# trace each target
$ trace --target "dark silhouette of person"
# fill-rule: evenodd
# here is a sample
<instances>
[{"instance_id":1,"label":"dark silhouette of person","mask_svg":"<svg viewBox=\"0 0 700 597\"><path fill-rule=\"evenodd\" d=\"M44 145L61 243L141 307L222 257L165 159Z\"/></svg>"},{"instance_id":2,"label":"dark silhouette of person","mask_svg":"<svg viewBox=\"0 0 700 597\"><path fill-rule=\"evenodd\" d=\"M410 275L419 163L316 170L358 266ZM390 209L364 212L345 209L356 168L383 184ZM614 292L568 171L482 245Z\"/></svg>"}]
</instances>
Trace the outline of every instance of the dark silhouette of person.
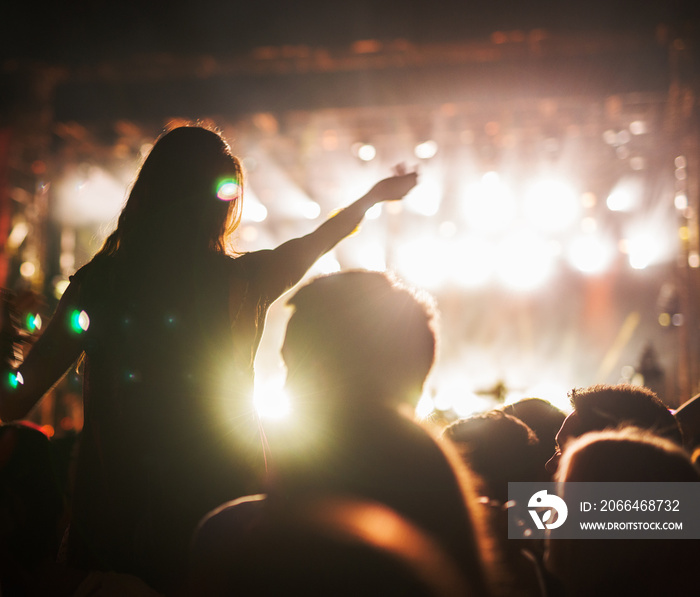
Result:
<instances>
[{"instance_id":1,"label":"dark silhouette of person","mask_svg":"<svg viewBox=\"0 0 700 597\"><path fill-rule=\"evenodd\" d=\"M488 518L492 535L499 545L498 555L504 560L499 576L499 593L514 596L540 596L543 592L542 570L538 558L541 552L541 545L532 541L520 541L508 538L507 530L508 482L531 482L541 480L542 463L539 457L539 442L534 432L521 420L505 413L499 408L452 422L443 430L442 436L454 444L465 462L474 473L479 485L480 501Z\"/></svg>"},{"instance_id":2,"label":"dark silhouette of person","mask_svg":"<svg viewBox=\"0 0 700 597\"><path fill-rule=\"evenodd\" d=\"M556 448L556 436L567 415L561 410L549 402L539 398L530 397L522 399L510 404L501 407L502 411L523 421L536 434L538 441L536 448L541 465L542 481L551 480L544 466Z\"/></svg>"},{"instance_id":3,"label":"dark silhouette of person","mask_svg":"<svg viewBox=\"0 0 700 597\"><path fill-rule=\"evenodd\" d=\"M571 390L570 400L574 410L568 415L557 434L555 452L546 465L548 471L553 474L556 470L562 452L567 442L588 432L632 426L648 430L683 446L683 438L680 426L666 405L649 388L624 384L618 385L597 385L582 389Z\"/></svg>"},{"instance_id":4,"label":"dark silhouette of person","mask_svg":"<svg viewBox=\"0 0 700 597\"><path fill-rule=\"evenodd\" d=\"M324 496L267 510L266 515L252 518L234 541L224 541L227 549L220 549L222 538L215 542L205 540L196 553L198 561L192 563L198 577L191 579L191 595L224 596L236 594L259 597L273 597L281 594L317 596L369 596L404 595L408 597L464 597L470 595L468 586L454 562L441 547L420 529L384 505L366 500ZM215 532L222 529L208 525L202 533Z\"/></svg>"},{"instance_id":5,"label":"dark silhouette of person","mask_svg":"<svg viewBox=\"0 0 700 597\"><path fill-rule=\"evenodd\" d=\"M537 455L538 439L534 432L518 418L508 415L500 410L492 410L455 421L443 430L442 435L455 444L465 461L481 480L481 494L504 504L508 499L508 482L539 481L539 469Z\"/></svg>"},{"instance_id":6,"label":"dark silhouette of person","mask_svg":"<svg viewBox=\"0 0 700 597\"><path fill-rule=\"evenodd\" d=\"M303 503L324 495L349 497L384 504L434 538L457 563L474 595L488 594L484 565L482 522L478 517L470 475L457 456L421 426L399 411L405 405L414 410L435 357L434 311L430 304L382 272L348 271L315 279L297 291L288 303L294 309L288 323L282 353L287 370L286 387L294 401L294 419L282 428L265 427L270 446L271 482L266 499L250 498L220 509L202 523L194 539L194 561L203 561L197 552L225 552L250 519L289 504Z\"/></svg>"},{"instance_id":7,"label":"dark silhouette of person","mask_svg":"<svg viewBox=\"0 0 700 597\"><path fill-rule=\"evenodd\" d=\"M66 548L68 563L82 568L134 574L162 592L179 583L192 530L203 514L226 500L257 490L263 466L257 420L252 405L253 363L269 304L300 280L313 262L355 229L368 209L380 201L401 199L415 184L418 175L401 170L398 175L379 182L364 196L308 234L271 249L234 256L228 242L241 217L244 172L220 133L194 125L170 130L157 141L141 167L115 228L95 257L73 276L50 322L17 371L4 376L0 398L0 419L22 418L82 354L84 359L84 426L78 458L71 525Z\"/></svg>"},{"instance_id":8,"label":"dark silhouette of person","mask_svg":"<svg viewBox=\"0 0 700 597\"><path fill-rule=\"evenodd\" d=\"M629 595L644 597L655 597L659 595L697 595L697 563L700 556L700 548L697 540L675 539L552 539L547 541L546 565L563 583L567 596L574 597L595 595L614 597ZM648 431L629 426L622 429L590 432L570 442L565 449L555 479L562 482L614 483L620 482L663 483L700 483L700 473L693 465L688 454L676 443ZM566 498L566 483L562 497Z\"/></svg>"}]
</instances>

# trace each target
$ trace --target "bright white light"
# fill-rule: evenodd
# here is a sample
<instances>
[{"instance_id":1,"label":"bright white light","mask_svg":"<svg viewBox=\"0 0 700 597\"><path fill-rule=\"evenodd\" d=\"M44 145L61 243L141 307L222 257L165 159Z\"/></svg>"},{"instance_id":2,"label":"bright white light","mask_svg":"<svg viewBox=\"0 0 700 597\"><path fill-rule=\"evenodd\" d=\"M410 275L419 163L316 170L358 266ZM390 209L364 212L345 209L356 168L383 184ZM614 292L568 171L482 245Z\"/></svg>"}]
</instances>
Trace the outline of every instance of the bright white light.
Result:
<instances>
[{"instance_id":1,"label":"bright white light","mask_svg":"<svg viewBox=\"0 0 700 597\"><path fill-rule=\"evenodd\" d=\"M534 290L548 280L554 270L554 253L552 245L539 236L526 231L520 231L507 236L500 244L497 249L497 275L505 286L514 290L523 291Z\"/></svg>"},{"instance_id":2,"label":"bright white light","mask_svg":"<svg viewBox=\"0 0 700 597\"><path fill-rule=\"evenodd\" d=\"M250 194L248 194L243 202L242 215L242 221L262 222L267 218L268 212L266 207Z\"/></svg>"},{"instance_id":3,"label":"bright white light","mask_svg":"<svg viewBox=\"0 0 700 597\"><path fill-rule=\"evenodd\" d=\"M675 208L681 211L687 209L688 205L687 195L681 192L675 195L674 202Z\"/></svg>"},{"instance_id":4,"label":"bright white light","mask_svg":"<svg viewBox=\"0 0 700 597\"><path fill-rule=\"evenodd\" d=\"M386 271L386 253L385 249L381 244L368 240L354 248L353 254L357 258L358 266L364 269L375 271Z\"/></svg>"},{"instance_id":5,"label":"bright white light","mask_svg":"<svg viewBox=\"0 0 700 597\"><path fill-rule=\"evenodd\" d=\"M458 394L453 392L452 397L452 408L457 415L461 418L467 417L484 411L490 409L493 405L492 401L468 391L463 391Z\"/></svg>"},{"instance_id":6,"label":"bright white light","mask_svg":"<svg viewBox=\"0 0 700 597\"><path fill-rule=\"evenodd\" d=\"M451 270L455 281L464 288L477 288L485 285L494 274L496 263L495 249L493 244L482 238L475 236L469 236L456 243L454 249L451 253L452 257Z\"/></svg>"},{"instance_id":7,"label":"bright white light","mask_svg":"<svg viewBox=\"0 0 700 597\"><path fill-rule=\"evenodd\" d=\"M377 203L368 210L365 214L365 219L374 220L378 219L381 215L383 210L384 203Z\"/></svg>"},{"instance_id":8,"label":"bright white light","mask_svg":"<svg viewBox=\"0 0 700 597\"><path fill-rule=\"evenodd\" d=\"M621 188L611 192L606 201L608 208L612 211L624 212L629 211L634 207L634 198L628 189Z\"/></svg>"},{"instance_id":9,"label":"bright white light","mask_svg":"<svg viewBox=\"0 0 700 597\"><path fill-rule=\"evenodd\" d=\"M434 289L438 288L444 284L449 273L448 257L450 253L442 240L426 237L400 244L397 248L396 255L397 268L401 275L410 282L422 288Z\"/></svg>"},{"instance_id":10,"label":"bright white light","mask_svg":"<svg viewBox=\"0 0 700 597\"><path fill-rule=\"evenodd\" d=\"M585 235L574 239L568 249L568 257L571 264L579 270L584 273L596 274L604 272L611 264L615 254L613 245L594 235Z\"/></svg>"},{"instance_id":11,"label":"bright white light","mask_svg":"<svg viewBox=\"0 0 700 597\"><path fill-rule=\"evenodd\" d=\"M357 147L357 156L360 160L365 161L369 161L373 160L376 156L376 149L373 145L369 144L362 144Z\"/></svg>"},{"instance_id":12,"label":"bright white light","mask_svg":"<svg viewBox=\"0 0 700 597\"><path fill-rule=\"evenodd\" d=\"M254 395L254 403L257 413L262 419L277 420L287 417L291 412L291 401L284 387L284 380L273 378L272 380L262 382L256 379Z\"/></svg>"},{"instance_id":13,"label":"bright white light","mask_svg":"<svg viewBox=\"0 0 700 597\"><path fill-rule=\"evenodd\" d=\"M653 236L640 236L636 238L628 239L627 246L628 257L630 265L633 269L642 270L649 266L654 260L657 255L658 249L657 243Z\"/></svg>"},{"instance_id":14,"label":"bright white light","mask_svg":"<svg viewBox=\"0 0 700 597\"><path fill-rule=\"evenodd\" d=\"M420 143L415 147L414 152L417 157L421 159L429 159L435 156L437 152L438 148L437 144L434 140L430 140Z\"/></svg>"},{"instance_id":15,"label":"bright white light","mask_svg":"<svg viewBox=\"0 0 700 597\"><path fill-rule=\"evenodd\" d=\"M559 180L544 180L536 183L530 187L524 198L524 206L525 214L529 221L537 228L548 232L561 231L571 226L580 212L580 205L575 192L571 185Z\"/></svg>"},{"instance_id":16,"label":"bright white light","mask_svg":"<svg viewBox=\"0 0 700 597\"><path fill-rule=\"evenodd\" d=\"M427 395L423 395L420 399L416 407L415 413L418 419L424 419L428 417L434 411L435 407L433 400Z\"/></svg>"},{"instance_id":17,"label":"bright white light","mask_svg":"<svg viewBox=\"0 0 700 597\"><path fill-rule=\"evenodd\" d=\"M611 211L622 212L626 212L631 210L639 204L643 190L642 182L640 178L630 176L622 179L615 186L606 200L606 204Z\"/></svg>"},{"instance_id":18,"label":"bright white light","mask_svg":"<svg viewBox=\"0 0 700 597\"><path fill-rule=\"evenodd\" d=\"M568 396L568 392L572 386L561 383L548 381L538 383L530 387L524 392L506 399L506 404L512 403L524 397L536 397L547 401L564 412L568 414L572 409Z\"/></svg>"},{"instance_id":19,"label":"bright white light","mask_svg":"<svg viewBox=\"0 0 700 597\"><path fill-rule=\"evenodd\" d=\"M340 264L332 253L327 253L319 258L309 272L315 275L324 275L339 272L341 268Z\"/></svg>"},{"instance_id":20,"label":"bright white light","mask_svg":"<svg viewBox=\"0 0 700 597\"><path fill-rule=\"evenodd\" d=\"M489 172L484 175L480 183L470 185L461 203L463 214L471 226L481 231L499 231L507 228L514 219L516 214L516 203L510 188L501 181L497 173Z\"/></svg>"},{"instance_id":21,"label":"bright white light","mask_svg":"<svg viewBox=\"0 0 700 597\"><path fill-rule=\"evenodd\" d=\"M313 201L308 201L303 204L301 209L303 216L307 219L313 220L319 217L321 213L321 208L319 204Z\"/></svg>"},{"instance_id":22,"label":"bright white light","mask_svg":"<svg viewBox=\"0 0 700 597\"><path fill-rule=\"evenodd\" d=\"M408 195L403 202L406 208L414 213L426 216L433 216L438 213L441 204L442 194L442 185L438 181L433 178L427 178L419 183Z\"/></svg>"}]
</instances>

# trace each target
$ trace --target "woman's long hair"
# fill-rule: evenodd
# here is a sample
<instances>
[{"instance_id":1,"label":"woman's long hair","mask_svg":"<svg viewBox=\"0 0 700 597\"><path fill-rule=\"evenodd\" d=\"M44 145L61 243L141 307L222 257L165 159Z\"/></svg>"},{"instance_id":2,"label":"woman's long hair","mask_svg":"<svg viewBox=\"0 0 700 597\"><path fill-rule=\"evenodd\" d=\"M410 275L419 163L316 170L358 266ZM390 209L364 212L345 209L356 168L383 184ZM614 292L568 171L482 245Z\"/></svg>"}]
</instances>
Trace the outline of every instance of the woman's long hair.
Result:
<instances>
[{"instance_id":1,"label":"woman's long hair","mask_svg":"<svg viewBox=\"0 0 700 597\"><path fill-rule=\"evenodd\" d=\"M241 165L222 136L213 130L199 126L183 126L170 130L158 139L142 166L119 218L117 228L106 240L98 255L120 255L130 261L147 258L153 254L212 251L220 253L228 252L227 239L240 223L243 185L243 173Z\"/></svg>"}]
</instances>

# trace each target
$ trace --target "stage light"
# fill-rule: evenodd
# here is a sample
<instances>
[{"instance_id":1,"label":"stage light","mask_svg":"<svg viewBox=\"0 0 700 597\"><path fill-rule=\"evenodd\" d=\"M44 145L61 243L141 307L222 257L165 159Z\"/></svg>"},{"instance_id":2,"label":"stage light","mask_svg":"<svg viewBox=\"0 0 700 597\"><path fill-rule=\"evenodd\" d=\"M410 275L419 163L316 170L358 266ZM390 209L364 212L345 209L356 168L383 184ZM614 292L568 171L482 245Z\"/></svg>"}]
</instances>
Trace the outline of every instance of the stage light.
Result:
<instances>
[{"instance_id":1,"label":"stage light","mask_svg":"<svg viewBox=\"0 0 700 597\"><path fill-rule=\"evenodd\" d=\"M688 200L687 196L684 192L680 192L675 195L674 202L675 207L680 211L687 209L688 205Z\"/></svg>"},{"instance_id":2,"label":"stage light","mask_svg":"<svg viewBox=\"0 0 700 597\"><path fill-rule=\"evenodd\" d=\"M630 175L620 180L615 186L607 198L606 203L609 210L617 212L626 212L630 211L637 206L640 202L643 190L642 180L635 176Z\"/></svg>"},{"instance_id":3,"label":"stage light","mask_svg":"<svg viewBox=\"0 0 700 597\"><path fill-rule=\"evenodd\" d=\"M307 219L313 220L319 217L321 213L321 208L319 204L313 201L309 200L303 204L301 208L303 216Z\"/></svg>"},{"instance_id":4,"label":"stage light","mask_svg":"<svg viewBox=\"0 0 700 597\"><path fill-rule=\"evenodd\" d=\"M315 262L310 271L314 275L324 275L339 272L341 268L340 264L332 253L326 253Z\"/></svg>"},{"instance_id":5,"label":"stage light","mask_svg":"<svg viewBox=\"0 0 700 597\"><path fill-rule=\"evenodd\" d=\"M475 236L469 236L457 242L451 254L453 258L451 266L451 273L457 284L464 288L472 289L481 287L488 283L495 271L495 252L493 244L482 238Z\"/></svg>"},{"instance_id":6,"label":"stage light","mask_svg":"<svg viewBox=\"0 0 700 597\"><path fill-rule=\"evenodd\" d=\"M242 213L242 221L247 221L261 223L267 218L268 212L267 208L249 193L246 196L243 202Z\"/></svg>"},{"instance_id":7,"label":"stage light","mask_svg":"<svg viewBox=\"0 0 700 597\"><path fill-rule=\"evenodd\" d=\"M575 192L571 186L563 181L557 180L543 180L535 183L529 188L524 198L523 208L527 219L538 229L549 232L561 231L571 226L580 213L580 205Z\"/></svg>"},{"instance_id":8,"label":"stage light","mask_svg":"<svg viewBox=\"0 0 700 597\"><path fill-rule=\"evenodd\" d=\"M358 158L363 161L370 161L374 159L377 155L376 148L372 144L366 143L355 143L352 147L352 153Z\"/></svg>"},{"instance_id":9,"label":"stage light","mask_svg":"<svg viewBox=\"0 0 700 597\"><path fill-rule=\"evenodd\" d=\"M463 215L472 228L482 231L501 231L507 228L516 217L516 203L510 188L500 178L497 172L488 172L482 178L481 182L469 186L461 203Z\"/></svg>"},{"instance_id":10,"label":"stage light","mask_svg":"<svg viewBox=\"0 0 700 597\"><path fill-rule=\"evenodd\" d=\"M575 268L584 273L593 274L598 274L604 272L611 264L615 254L614 248L611 244L596 236L588 234L574 239L568 249L568 257L570 262Z\"/></svg>"},{"instance_id":11,"label":"stage light","mask_svg":"<svg viewBox=\"0 0 700 597\"><path fill-rule=\"evenodd\" d=\"M437 152L438 148L437 143L432 140L428 140L423 142L416 145L414 149L414 153L417 158L422 159L429 159L435 156Z\"/></svg>"},{"instance_id":12,"label":"stage light","mask_svg":"<svg viewBox=\"0 0 700 597\"><path fill-rule=\"evenodd\" d=\"M425 216L433 216L438 213L441 204L442 196L442 185L434 178L426 177L412 190L403 201L406 209L414 213Z\"/></svg>"},{"instance_id":13,"label":"stage light","mask_svg":"<svg viewBox=\"0 0 700 597\"><path fill-rule=\"evenodd\" d=\"M356 258L357 266L364 269L375 271L382 271L386 270L386 252L384 247L379 243L368 239L354 247L352 255Z\"/></svg>"},{"instance_id":14,"label":"stage light","mask_svg":"<svg viewBox=\"0 0 700 597\"><path fill-rule=\"evenodd\" d=\"M633 236L625 240L625 247L630 265L633 269L640 270L645 269L652 264L658 259L661 252L661 248L656 234L652 232L646 233L642 232L638 232Z\"/></svg>"},{"instance_id":15,"label":"stage light","mask_svg":"<svg viewBox=\"0 0 700 597\"><path fill-rule=\"evenodd\" d=\"M504 286L517 291L531 291L541 286L552 275L554 267L554 252L551 244L535 234L525 230L514 233L503 239L497 248L496 265L497 275Z\"/></svg>"},{"instance_id":16,"label":"stage light","mask_svg":"<svg viewBox=\"0 0 700 597\"><path fill-rule=\"evenodd\" d=\"M450 270L449 261L450 252L446 249L444 241L430 237L425 237L402 243L397 247L396 256L396 266L401 275L417 286L433 290L441 287L445 282Z\"/></svg>"}]
</instances>

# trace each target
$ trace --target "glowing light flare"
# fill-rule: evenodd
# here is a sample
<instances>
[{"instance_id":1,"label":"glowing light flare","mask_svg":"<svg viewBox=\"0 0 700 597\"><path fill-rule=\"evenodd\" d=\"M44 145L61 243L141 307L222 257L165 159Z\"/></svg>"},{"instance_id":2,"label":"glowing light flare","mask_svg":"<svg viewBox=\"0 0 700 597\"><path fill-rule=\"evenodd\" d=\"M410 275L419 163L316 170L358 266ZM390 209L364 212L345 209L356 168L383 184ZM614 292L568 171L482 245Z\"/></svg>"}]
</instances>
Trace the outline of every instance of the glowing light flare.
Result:
<instances>
[{"instance_id":1,"label":"glowing light flare","mask_svg":"<svg viewBox=\"0 0 700 597\"><path fill-rule=\"evenodd\" d=\"M403 201L406 209L414 213L425 216L433 216L437 214L440 208L443 192L442 185L434 178L428 178L426 177L413 189L409 193Z\"/></svg>"},{"instance_id":2,"label":"glowing light flare","mask_svg":"<svg viewBox=\"0 0 700 597\"><path fill-rule=\"evenodd\" d=\"M236 178L229 177L219 180L217 184L216 195L221 201L231 201L237 199L240 193L240 187Z\"/></svg>"},{"instance_id":3,"label":"glowing light flare","mask_svg":"<svg viewBox=\"0 0 700 597\"><path fill-rule=\"evenodd\" d=\"M339 262L333 253L327 253L319 258L311 269L310 272L311 275L324 275L339 272L341 267Z\"/></svg>"},{"instance_id":4,"label":"glowing light flare","mask_svg":"<svg viewBox=\"0 0 700 597\"><path fill-rule=\"evenodd\" d=\"M70 316L70 328L74 333L79 334L83 333L89 329L90 323L90 319L87 313L84 311L73 310Z\"/></svg>"},{"instance_id":5,"label":"glowing light flare","mask_svg":"<svg viewBox=\"0 0 700 597\"><path fill-rule=\"evenodd\" d=\"M16 389L19 385L23 385L24 381L23 377L19 371L15 372L10 372L8 375L8 384L11 390Z\"/></svg>"},{"instance_id":6,"label":"glowing light flare","mask_svg":"<svg viewBox=\"0 0 700 597\"><path fill-rule=\"evenodd\" d=\"M315 202L310 200L311 201L304 202L301 207L301 212L304 218L311 220L313 220L319 217L321 213L321 208L319 204Z\"/></svg>"},{"instance_id":7,"label":"glowing light flare","mask_svg":"<svg viewBox=\"0 0 700 597\"><path fill-rule=\"evenodd\" d=\"M469 224L476 229L487 231L500 231L506 229L516 217L516 203L510 188L500 180L499 175L495 172L488 172L482 177L482 181L467 187L465 196L461 204L463 215Z\"/></svg>"},{"instance_id":8,"label":"glowing light flare","mask_svg":"<svg viewBox=\"0 0 700 597\"><path fill-rule=\"evenodd\" d=\"M539 287L547 281L553 273L555 258L555 248L552 244L535 234L527 231L519 231L508 236L497 246L497 276L503 285L515 291L530 291Z\"/></svg>"},{"instance_id":9,"label":"glowing light flare","mask_svg":"<svg viewBox=\"0 0 700 597\"><path fill-rule=\"evenodd\" d=\"M634 269L639 270L645 269L654 263L660 258L663 248L660 243L656 234L645 232L638 232L625 240L622 248L627 254L630 266Z\"/></svg>"},{"instance_id":10,"label":"glowing light flare","mask_svg":"<svg viewBox=\"0 0 700 597\"><path fill-rule=\"evenodd\" d=\"M369 209L367 211L365 214L365 219L371 220L375 220L379 218L383 211L384 203L377 203ZM395 205L393 204L387 204L390 205Z\"/></svg>"},{"instance_id":11,"label":"glowing light flare","mask_svg":"<svg viewBox=\"0 0 700 597\"><path fill-rule=\"evenodd\" d=\"M25 327L28 331L32 333L41 329L42 325L42 317L38 314L28 313L25 319Z\"/></svg>"},{"instance_id":12,"label":"glowing light flare","mask_svg":"<svg viewBox=\"0 0 700 597\"><path fill-rule=\"evenodd\" d=\"M397 248L396 255L396 266L401 275L410 282L420 287L431 289L437 289L445 283L450 273L450 256L452 255L444 241L430 237L425 237L400 244Z\"/></svg>"},{"instance_id":13,"label":"glowing light flare","mask_svg":"<svg viewBox=\"0 0 700 597\"><path fill-rule=\"evenodd\" d=\"M292 412L291 400L284 387L284 379L274 378L264 382L257 380L254 393L254 405L257 412L261 419L270 420L279 420L287 418Z\"/></svg>"},{"instance_id":14,"label":"glowing light flare","mask_svg":"<svg viewBox=\"0 0 700 597\"><path fill-rule=\"evenodd\" d=\"M453 391L451 402L452 402L452 410L461 418L467 417L490 409L493 405L493 401L469 391L464 391L457 393Z\"/></svg>"},{"instance_id":15,"label":"glowing light flare","mask_svg":"<svg viewBox=\"0 0 700 597\"><path fill-rule=\"evenodd\" d=\"M373 160L377 154L376 148L372 144L366 143L355 143L352 147L352 152L359 160L367 162Z\"/></svg>"},{"instance_id":16,"label":"glowing light flare","mask_svg":"<svg viewBox=\"0 0 700 597\"><path fill-rule=\"evenodd\" d=\"M562 231L571 226L580 214L580 203L572 186L564 181L558 180L543 180L535 183L529 188L524 197L523 209L526 217L537 229L550 232Z\"/></svg>"},{"instance_id":17,"label":"glowing light flare","mask_svg":"<svg viewBox=\"0 0 700 597\"><path fill-rule=\"evenodd\" d=\"M428 140L423 142L416 145L414 149L414 153L417 158L422 159L429 159L435 156L437 152L438 148L437 143L433 140Z\"/></svg>"},{"instance_id":18,"label":"glowing light flare","mask_svg":"<svg viewBox=\"0 0 700 597\"><path fill-rule=\"evenodd\" d=\"M248 194L247 195L243 203L242 214L241 216L243 221L249 221L258 223L262 222L267 218L268 212L267 208L258 200L254 197Z\"/></svg>"},{"instance_id":19,"label":"glowing light flare","mask_svg":"<svg viewBox=\"0 0 700 597\"><path fill-rule=\"evenodd\" d=\"M470 289L482 287L488 283L494 275L496 268L496 252L493 244L485 239L474 236L469 236L455 243L455 249L452 253L453 258L451 268L454 280L461 287Z\"/></svg>"},{"instance_id":20,"label":"glowing light flare","mask_svg":"<svg viewBox=\"0 0 700 597\"><path fill-rule=\"evenodd\" d=\"M598 274L604 272L611 264L615 255L615 248L612 243L600 238L596 235L589 234L575 238L568 247L568 260L575 268L584 273L591 274Z\"/></svg>"},{"instance_id":21,"label":"glowing light flare","mask_svg":"<svg viewBox=\"0 0 700 597\"><path fill-rule=\"evenodd\" d=\"M380 243L369 240L365 243L362 243L354 247L353 254L356 259L357 266L361 268L373 271L382 271L386 270L386 250Z\"/></svg>"},{"instance_id":22,"label":"glowing light flare","mask_svg":"<svg viewBox=\"0 0 700 597\"><path fill-rule=\"evenodd\" d=\"M424 394L420 399L417 404L415 411L416 417L419 419L426 419L433 413L435 409L435 405L431 397Z\"/></svg>"},{"instance_id":23,"label":"glowing light flare","mask_svg":"<svg viewBox=\"0 0 700 597\"><path fill-rule=\"evenodd\" d=\"M510 404L526 397L535 397L547 401L567 414L571 412L572 408L568 395L569 390L574 385L559 381L547 381L539 382L530 386L523 392L507 397L504 404ZM542 375L542 377L547 377L547 375Z\"/></svg>"},{"instance_id":24,"label":"glowing light flare","mask_svg":"<svg viewBox=\"0 0 700 597\"><path fill-rule=\"evenodd\" d=\"M641 180L634 178L624 178L616 185L608 196L606 202L607 207L612 211L619 212L628 212L635 208L640 203L643 190Z\"/></svg>"}]
</instances>

